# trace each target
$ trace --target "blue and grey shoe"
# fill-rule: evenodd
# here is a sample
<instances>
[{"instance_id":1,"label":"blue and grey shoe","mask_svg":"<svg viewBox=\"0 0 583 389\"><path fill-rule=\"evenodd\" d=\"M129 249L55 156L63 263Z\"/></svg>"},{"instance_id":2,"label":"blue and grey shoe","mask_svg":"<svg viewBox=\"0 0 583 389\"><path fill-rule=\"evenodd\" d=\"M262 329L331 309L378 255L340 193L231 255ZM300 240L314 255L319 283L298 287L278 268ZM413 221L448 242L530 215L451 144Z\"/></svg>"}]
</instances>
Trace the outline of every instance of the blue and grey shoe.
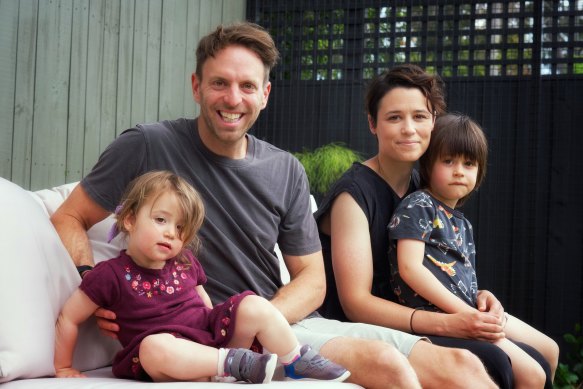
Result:
<instances>
[{"instance_id":1,"label":"blue and grey shoe","mask_svg":"<svg viewBox=\"0 0 583 389\"><path fill-rule=\"evenodd\" d=\"M288 365L284 366L285 376L295 380L314 380L335 381L340 382L344 381L350 376L350 372L341 366L323 357L311 349L309 345L304 345L300 350L300 358Z\"/></svg>"},{"instance_id":2,"label":"blue and grey shoe","mask_svg":"<svg viewBox=\"0 0 583 389\"><path fill-rule=\"evenodd\" d=\"M227 376L233 377L238 381L245 381L251 383L267 383L271 382L277 362L277 355L273 354L259 354L247 349L230 349L227 354L224 365L224 371Z\"/></svg>"}]
</instances>

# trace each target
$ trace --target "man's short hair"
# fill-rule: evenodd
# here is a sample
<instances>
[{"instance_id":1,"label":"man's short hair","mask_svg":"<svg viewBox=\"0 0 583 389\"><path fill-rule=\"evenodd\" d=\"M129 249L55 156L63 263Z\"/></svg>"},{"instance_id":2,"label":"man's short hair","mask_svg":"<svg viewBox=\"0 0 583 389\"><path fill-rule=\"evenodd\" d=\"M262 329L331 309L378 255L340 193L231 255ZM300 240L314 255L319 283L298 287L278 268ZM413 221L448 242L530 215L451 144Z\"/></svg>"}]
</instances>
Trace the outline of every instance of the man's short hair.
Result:
<instances>
[{"instance_id":1,"label":"man's short hair","mask_svg":"<svg viewBox=\"0 0 583 389\"><path fill-rule=\"evenodd\" d=\"M276 64L279 58L279 53L271 36L264 28L256 24L248 22L240 22L226 26L220 25L212 32L201 39L196 51L196 75L201 81L202 77L202 68L204 64L209 57L214 57L220 51L229 46L238 45L246 48L254 52L261 60L265 67L266 74L265 81L269 80L269 73Z\"/></svg>"}]
</instances>

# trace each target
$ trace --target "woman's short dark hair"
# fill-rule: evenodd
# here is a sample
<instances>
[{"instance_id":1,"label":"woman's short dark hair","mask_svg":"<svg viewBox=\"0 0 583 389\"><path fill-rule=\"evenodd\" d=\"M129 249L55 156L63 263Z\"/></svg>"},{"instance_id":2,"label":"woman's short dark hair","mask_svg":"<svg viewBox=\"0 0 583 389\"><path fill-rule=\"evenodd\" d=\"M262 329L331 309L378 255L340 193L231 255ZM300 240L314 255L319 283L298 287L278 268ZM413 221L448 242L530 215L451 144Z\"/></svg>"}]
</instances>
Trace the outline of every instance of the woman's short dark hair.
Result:
<instances>
[{"instance_id":1,"label":"woman's short dark hair","mask_svg":"<svg viewBox=\"0 0 583 389\"><path fill-rule=\"evenodd\" d=\"M486 137L482 129L476 122L466 115L458 113L449 113L437 118L432 132L429 146L427 150L421 157L419 161L419 170L422 188L427 188L429 184L431 172L435 163L440 157L447 156L462 156L476 162L478 169L475 190L481 185L486 174L487 167L488 145ZM457 201L460 206L466 201L470 194Z\"/></svg>"},{"instance_id":2,"label":"woman's short dark hair","mask_svg":"<svg viewBox=\"0 0 583 389\"><path fill-rule=\"evenodd\" d=\"M444 84L441 78L437 75L433 75L426 72L417 65L409 64L402 64L382 73L374 78L368 86L365 98L365 108L367 113L371 118L375 126L376 125L379 106L381 99L389 92L396 87L413 88L420 90L427 100L429 112L436 116L444 113L446 109Z\"/></svg>"}]
</instances>

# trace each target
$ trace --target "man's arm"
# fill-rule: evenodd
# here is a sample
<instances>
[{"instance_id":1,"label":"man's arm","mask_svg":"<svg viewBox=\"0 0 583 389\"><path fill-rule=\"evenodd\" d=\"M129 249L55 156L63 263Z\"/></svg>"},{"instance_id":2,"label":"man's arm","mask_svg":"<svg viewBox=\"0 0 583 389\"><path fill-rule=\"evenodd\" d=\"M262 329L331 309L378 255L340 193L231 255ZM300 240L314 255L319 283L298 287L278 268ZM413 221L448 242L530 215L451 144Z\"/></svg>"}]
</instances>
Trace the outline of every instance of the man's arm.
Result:
<instances>
[{"instance_id":1,"label":"man's arm","mask_svg":"<svg viewBox=\"0 0 583 389\"><path fill-rule=\"evenodd\" d=\"M110 212L104 209L99 205L88 195L79 183L59 208L55 212L51 217L51 221L58 233L65 247L71 256L76 266L94 264L92 251L87 232L88 229L108 216Z\"/></svg>"},{"instance_id":2,"label":"man's arm","mask_svg":"<svg viewBox=\"0 0 583 389\"><path fill-rule=\"evenodd\" d=\"M278 291L271 301L282 313L291 324L298 322L317 309L323 302L326 290L326 283L322 252L318 251L312 254L301 256L294 256L283 254L284 261L290 274L290 282L281 288Z\"/></svg>"},{"instance_id":3,"label":"man's arm","mask_svg":"<svg viewBox=\"0 0 583 389\"><path fill-rule=\"evenodd\" d=\"M73 260L76 266L94 264L92 250L87 233L88 229L108 216L109 212L97 204L86 192L79 183L63 203L51 217L51 221L55 227L63 243ZM103 333L112 338L117 338L116 334L119 330L119 326L113 321L116 317L113 312L99 308L95 314L97 317L97 323Z\"/></svg>"}]
</instances>

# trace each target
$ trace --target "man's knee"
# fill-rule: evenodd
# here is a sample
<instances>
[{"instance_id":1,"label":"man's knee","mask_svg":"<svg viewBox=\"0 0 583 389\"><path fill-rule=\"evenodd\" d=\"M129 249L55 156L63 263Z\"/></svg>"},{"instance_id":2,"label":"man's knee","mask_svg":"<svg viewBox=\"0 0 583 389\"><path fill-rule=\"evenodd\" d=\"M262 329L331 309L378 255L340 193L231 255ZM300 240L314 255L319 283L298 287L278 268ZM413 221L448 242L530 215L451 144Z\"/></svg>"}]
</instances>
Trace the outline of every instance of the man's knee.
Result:
<instances>
[{"instance_id":1,"label":"man's knee","mask_svg":"<svg viewBox=\"0 0 583 389\"><path fill-rule=\"evenodd\" d=\"M381 370L400 370L404 368L408 368L410 365L406 357L393 346L383 341L370 341L368 347L368 351L364 353L364 357L367 359L367 363L369 363Z\"/></svg>"},{"instance_id":2,"label":"man's knee","mask_svg":"<svg viewBox=\"0 0 583 389\"><path fill-rule=\"evenodd\" d=\"M383 341L354 338L335 338L325 344L321 350L322 355L334 361L343 365L351 371L351 381L366 387L373 388L402 387L407 388L419 388L418 380L414 371L406 357L393 346Z\"/></svg>"},{"instance_id":3,"label":"man's knee","mask_svg":"<svg viewBox=\"0 0 583 389\"><path fill-rule=\"evenodd\" d=\"M382 384L378 387L412 388L416 388L420 387L418 379L414 371L407 358L398 350L394 346L382 341L368 341L362 350L362 354L360 355L362 367L367 366L369 374L372 374L376 381Z\"/></svg>"},{"instance_id":4,"label":"man's knee","mask_svg":"<svg viewBox=\"0 0 583 389\"><path fill-rule=\"evenodd\" d=\"M478 388L492 388L496 387L479 358L469 351L463 349L440 347L424 342L418 342L410 354L409 359L420 379L423 387L438 387L463 388L467 387L468 382L472 382L473 387Z\"/></svg>"}]
</instances>

